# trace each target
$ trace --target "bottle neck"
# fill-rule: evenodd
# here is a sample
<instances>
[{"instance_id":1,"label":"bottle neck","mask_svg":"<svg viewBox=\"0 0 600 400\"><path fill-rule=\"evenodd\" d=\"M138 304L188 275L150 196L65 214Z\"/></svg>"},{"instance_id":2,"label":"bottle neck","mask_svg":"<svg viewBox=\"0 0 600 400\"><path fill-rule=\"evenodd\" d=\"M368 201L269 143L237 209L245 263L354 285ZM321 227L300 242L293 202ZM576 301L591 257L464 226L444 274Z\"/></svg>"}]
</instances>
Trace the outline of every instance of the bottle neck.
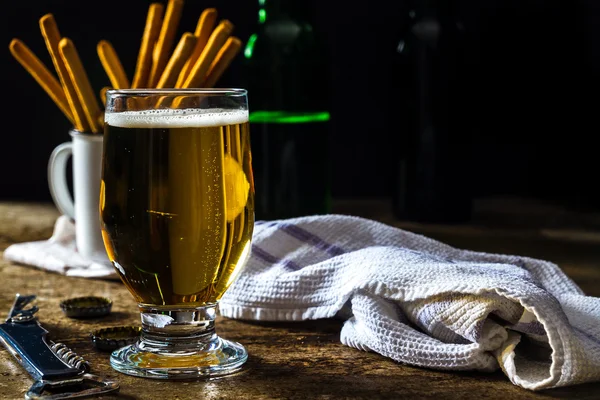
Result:
<instances>
[{"instance_id":1,"label":"bottle neck","mask_svg":"<svg viewBox=\"0 0 600 400\"><path fill-rule=\"evenodd\" d=\"M306 4L303 0L258 0L259 16L259 23L264 23L269 19L278 19L282 18L299 19L307 19L309 16L309 10Z\"/></svg>"}]
</instances>

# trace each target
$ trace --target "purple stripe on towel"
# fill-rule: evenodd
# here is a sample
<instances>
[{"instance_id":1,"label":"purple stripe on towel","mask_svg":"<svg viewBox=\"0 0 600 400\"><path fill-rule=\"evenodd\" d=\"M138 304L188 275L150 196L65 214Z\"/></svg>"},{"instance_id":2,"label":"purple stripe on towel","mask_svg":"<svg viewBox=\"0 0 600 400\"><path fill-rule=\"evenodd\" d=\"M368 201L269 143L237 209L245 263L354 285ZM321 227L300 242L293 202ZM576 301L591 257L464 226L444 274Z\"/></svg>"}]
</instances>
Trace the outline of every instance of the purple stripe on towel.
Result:
<instances>
[{"instance_id":1,"label":"purple stripe on towel","mask_svg":"<svg viewBox=\"0 0 600 400\"><path fill-rule=\"evenodd\" d=\"M584 331L578 328L573 326L573 329L590 340L599 345L600 345L600 341L599 339Z\"/></svg>"},{"instance_id":2,"label":"purple stripe on towel","mask_svg":"<svg viewBox=\"0 0 600 400\"><path fill-rule=\"evenodd\" d=\"M541 336L545 336L546 332L544 326L540 322L536 321L533 321L525 323L519 323L513 326L512 329L520 332L533 334Z\"/></svg>"},{"instance_id":3,"label":"purple stripe on towel","mask_svg":"<svg viewBox=\"0 0 600 400\"><path fill-rule=\"evenodd\" d=\"M290 224L280 223L279 228L291 236L299 240L314 246L320 250L324 251L330 255L335 256L340 255L345 253L344 249L340 248L339 246L328 243L319 237L295 225Z\"/></svg>"},{"instance_id":4,"label":"purple stripe on towel","mask_svg":"<svg viewBox=\"0 0 600 400\"><path fill-rule=\"evenodd\" d=\"M254 225L257 226L270 227L275 226L279 223L275 221L259 220L260 221L255 221Z\"/></svg>"},{"instance_id":5,"label":"purple stripe on towel","mask_svg":"<svg viewBox=\"0 0 600 400\"><path fill-rule=\"evenodd\" d=\"M272 264L281 264L286 267L295 271L302 269L300 265L290 260L280 259L269 253L264 250L256 245L252 245L252 251L253 255L266 262Z\"/></svg>"}]
</instances>

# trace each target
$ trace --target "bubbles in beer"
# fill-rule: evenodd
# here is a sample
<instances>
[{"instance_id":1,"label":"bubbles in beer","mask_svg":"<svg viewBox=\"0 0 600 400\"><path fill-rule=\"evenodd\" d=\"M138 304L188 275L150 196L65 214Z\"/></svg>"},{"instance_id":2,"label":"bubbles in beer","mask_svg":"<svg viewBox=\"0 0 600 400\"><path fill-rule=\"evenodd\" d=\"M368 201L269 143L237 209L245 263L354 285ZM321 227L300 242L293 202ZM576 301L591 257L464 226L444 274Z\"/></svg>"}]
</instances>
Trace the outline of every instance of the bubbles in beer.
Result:
<instances>
[{"instance_id":1,"label":"bubbles in beer","mask_svg":"<svg viewBox=\"0 0 600 400\"><path fill-rule=\"evenodd\" d=\"M160 305L213 303L218 301L238 274L247 257L253 229L254 213L253 187L247 111L216 109L156 110L107 113L104 137L106 152L103 162L104 200L101 214L103 235L111 261L118 263L120 268L116 268L124 282L140 303Z\"/></svg>"}]
</instances>

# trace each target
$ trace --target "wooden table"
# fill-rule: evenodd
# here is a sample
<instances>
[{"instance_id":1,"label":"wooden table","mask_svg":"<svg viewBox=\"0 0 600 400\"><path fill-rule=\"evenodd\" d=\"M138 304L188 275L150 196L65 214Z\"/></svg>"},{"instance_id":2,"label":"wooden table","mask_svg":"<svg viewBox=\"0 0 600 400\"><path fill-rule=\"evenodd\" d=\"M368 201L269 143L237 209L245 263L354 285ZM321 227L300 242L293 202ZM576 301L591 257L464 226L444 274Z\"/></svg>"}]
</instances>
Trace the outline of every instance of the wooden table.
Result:
<instances>
[{"instance_id":1,"label":"wooden table","mask_svg":"<svg viewBox=\"0 0 600 400\"><path fill-rule=\"evenodd\" d=\"M299 323L252 323L220 318L218 322L219 334L243 343L251 355L242 373L216 380L189 382L169 382L130 377L116 372L109 365L108 354L95 350L88 336L95 328L140 323L137 308L131 296L120 282L71 278L0 260L2 290L0 294L0 318L5 319L16 292L37 294L40 320L49 331L53 339L64 343L90 362L95 374L119 381L121 388L118 394L105 398L144 399L329 399L348 398L371 399L429 398L444 399L536 399L549 397L587 399L600 399L600 382L538 392L527 391L511 384L502 373L442 372L401 365L377 354L364 352L342 345L339 340L341 321L322 320ZM600 296L600 217L596 215L571 213L559 208L544 207L526 202L489 202L481 204L473 222L463 226L450 226L407 223L394 220L385 201L337 201L335 211L372 218L433 237L455 246L475 250L516 254L547 259L556 262L591 296ZM52 205L40 204L0 203L0 251L15 242L42 240L49 237L58 213ZM84 295L106 296L114 300L113 312L105 318L90 320L72 320L65 317L59 307L61 299ZM0 399L22 399L32 382L29 376L4 348L0 346Z\"/></svg>"}]
</instances>

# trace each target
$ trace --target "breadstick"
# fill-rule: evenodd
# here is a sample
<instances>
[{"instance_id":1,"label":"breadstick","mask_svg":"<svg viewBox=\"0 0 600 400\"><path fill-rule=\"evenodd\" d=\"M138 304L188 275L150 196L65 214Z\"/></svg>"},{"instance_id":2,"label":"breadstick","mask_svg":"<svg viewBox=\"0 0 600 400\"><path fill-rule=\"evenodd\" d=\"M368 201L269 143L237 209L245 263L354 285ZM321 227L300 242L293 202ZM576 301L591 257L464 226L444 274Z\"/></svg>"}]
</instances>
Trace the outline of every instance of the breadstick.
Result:
<instances>
[{"instance_id":1,"label":"breadstick","mask_svg":"<svg viewBox=\"0 0 600 400\"><path fill-rule=\"evenodd\" d=\"M227 20L222 20L212 33L202 53L192 68L182 87L185 88L199 87L200 83L206 79L206 75L215 57L230 35L233 30L233 24Z\"/></svg>"},{"instance_id":2,"label":"breadstick","mask_svg":"<svg viewBox=\"0 0 600 400\"><path fill-rule=\"evenodd\" d=\"M61 38L56 22L52 14L45 14L39 21L40 29L53 63L58 75L73 117L74 126L77 131L84 132L90 131L85 115L70 77L59 53L58 45Z\"/></svg>"},{"instance_id":3,"label":"breadstick","mask_svg":"<svg viewBox=\"0 0 600 400\"><path fill-rule=\"evenodd\" d=\"M206 80L199 86L203 87L212 88L240 51L242 46L242 43L240 39L236 37L230 37L216 56L208 71Z\"/></svg>"},{"instance_id":4,"label":"breadstick","mask_svg":"<svg viewBox=\"0 0 600 400\"><path fill-rule=\"evenodd\" d=\"M153 62L148 87L154 87L158 81L170 57L170 53L173 47L175 36L181 16L184 2L183 0L169 0L167 6L160 33L153 51Z\"/></svg>"},{"instance_id":5,"label":"breadstick","mask_svg":"<svg viewBox=\"0 0 600 400\"><path fill-rule=\"evenodd\" d=\"M63 37L59 43L59 51L76 90L92 132L97 133L101 133L101 128L98 123L98 117L102 112L91 86L88 76L82 64L77 51L72 41L68 37Z\"/></svg>"},{"instance_id":6,"label":"breadstick","mask_svg":"<svg viewBox=\"0 0 600 400\"><path fill-rule=\"evenodd\" d=\"M183 67L176 82L176 87L181 87L185 81L191 69L201 54L215 26L217 15L217 10L214 8L206 8L201 14L198 20L196 29L194 34L196 37L196 44L194 49L188 60Z\"/></svg>"},{"instance_id":7,"label":"breadstick","mask_svg":"<svg viewBox=\"0 0 600 400\"><path fill-rule=\"evenodd\" d=\"M101 101L104 107L106 107L106 92L111 88L107 86L106 86L102 88L101 87L100 93L99 93Z\"/></svg>"},{"instance_id":8,"label":"breadstick","mask_svg":"<svg viewBox=\"0 0 600 400\"><path fill-rule=\"evenodd\" d=\"M148 87L148 82L152 66L152 52L156 41L160 32L162 23L164 7L161 3L151 3L148 10L146 23L139 52L134 76L132 84L132 88L141 88Z\"/></svg>"},{"instance_id":9,"label":"breadstick","mask_svg":"<svg viewBox=\"0 0 600 400\"><path fill-rule=\"evenodd\" d=\"M74 126L74 120L67 100L63 89L58 81L53 75L32 51L19 39L14 38L11 42L9 46L10 51L14 57L38 83L50 97L68 119Z\"/></svg>"},{"instance_id":10,"label":"breadstick","mask_svg":"<svg viewBox=\"0 0 600 400\"><path fill-rule=\"evenodd\" d=\"M196 42L196 36L189 32L185 32L182 36L158 83L157 83L156 88L171 88L175 87L175 84L180 71L193 50Z\"/></svg>"},{"instance_id":11,"label":"breadstick","mask_svg":"<svg viewBox=\"0 0 600 400\"><path fill-rule=\"evenodd\" d=\"M130 84L120 60L114 48L110 42L106 40L101 40L97 46L97 52L104 69L107 74L112 85L116 89L122 89L129 88Z\"/></svg>"}]
</instances>

